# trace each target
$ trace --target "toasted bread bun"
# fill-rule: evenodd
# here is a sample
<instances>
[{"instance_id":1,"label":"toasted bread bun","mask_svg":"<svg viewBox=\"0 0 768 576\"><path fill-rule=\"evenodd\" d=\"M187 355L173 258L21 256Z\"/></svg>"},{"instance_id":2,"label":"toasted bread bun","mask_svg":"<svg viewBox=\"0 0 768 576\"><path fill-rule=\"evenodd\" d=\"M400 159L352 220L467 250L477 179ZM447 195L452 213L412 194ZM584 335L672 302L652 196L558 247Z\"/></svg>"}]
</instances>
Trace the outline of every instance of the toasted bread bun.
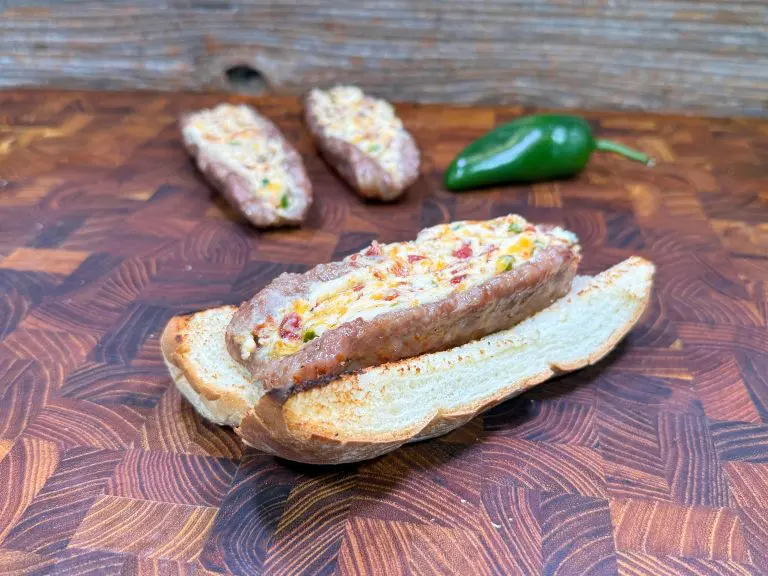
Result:
<instances>
[{"instance_id":1,"label":"toasted bread bun","mask_svg":"<svg viewBox=\"0 0 768 576\"><path fill-rule=\"evenodd\" d=\"M240 420L236 430L247 444L277 456L301 462L331 464L371 459L409 442L435 437L462 425L483 411L558 374L582 368L603 358L626 334L640 318L649 301L654 271L652 263L634 256L595 277L577 277L570 293L549 307L512 328L452 349L366 369L359 373L341 376L327 385L294 394L283 403L248 380L247 373L227 354L223 330L235 311L233 307L222 307L171 321L162 337L162 350L177 386L203 416L219 423L231 425Z\"/></svg>"},{"instance_id":2,"label":"toasted bread bun","mask_svg":"<svg viewBox=\"0 0 768 576\"><path fill-rule=\"evenodd\" d=\"M405 129L389 103L364 94L359 88L352 86L338 86L328 90L312 89L305 99L305 118L306 124L321 154L343 179L363 197L387 201L397 199L419 176L420 154L414 139Z\"/></svg>"},{"instance_id":3,"label":"toasted bread bun","mask_svg":"<svg viewBox=\"0 0 768 576\"><path fill-rule=\"evenodd\" d=\"M178 316L171 319L164 330L160 344L165 363L179 390L203 417L219 425L237 426L248 409L257 403L263 392L260 386L252 382L246 369L232 360L226 350L224 339L224 330L237 309L231 305L202 311L188 316Z\"/></svg>"}]
</instances>

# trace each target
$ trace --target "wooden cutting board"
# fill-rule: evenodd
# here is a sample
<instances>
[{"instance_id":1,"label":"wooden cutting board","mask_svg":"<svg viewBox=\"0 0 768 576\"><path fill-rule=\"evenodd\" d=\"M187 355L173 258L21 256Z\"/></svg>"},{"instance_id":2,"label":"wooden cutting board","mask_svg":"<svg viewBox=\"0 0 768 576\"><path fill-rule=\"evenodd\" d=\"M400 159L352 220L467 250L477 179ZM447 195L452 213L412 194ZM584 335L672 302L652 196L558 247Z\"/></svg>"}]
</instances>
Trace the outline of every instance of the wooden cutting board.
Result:
<instances>
[{"instance_id":1,"label":"wooden cutting board","mask_svg":"<svg viewBox=\"0 0 768 576\"><path fill-rule=\"evenodd\" d=\"M350 192L317 156L300 120L298 100L274 98L254 101L302 151L317 195L306 226L299 230L258 233L240 221L201 180L180 145L175 119L180 111L216 103L218 95L20 91L0 94L0 569L10 573L187 574L586 574L761 573L768 559L768 121L589 113L600 134L640 148L659 159L652 169L610 155L595 156L588 170L575 180L458 194L441 189L441 171L466 142L527 109L403 106L398 109L424 151L423 177L401 202L391 205L365 204ZM405 448L372 462L334 468L289 464L243 447L231 431L204 423L174 389L161 360L157 337L171 315L245 299L278 274L338 258L371 242L411 239L424 226L456 219L485 219L510 212L568 227L582 239L585 273L595 273L633 254L645 255L658 265L657 287L649 313L618 350L597 366L549 383L502 405L445 438Z\"/></svg>"}]
</instances>

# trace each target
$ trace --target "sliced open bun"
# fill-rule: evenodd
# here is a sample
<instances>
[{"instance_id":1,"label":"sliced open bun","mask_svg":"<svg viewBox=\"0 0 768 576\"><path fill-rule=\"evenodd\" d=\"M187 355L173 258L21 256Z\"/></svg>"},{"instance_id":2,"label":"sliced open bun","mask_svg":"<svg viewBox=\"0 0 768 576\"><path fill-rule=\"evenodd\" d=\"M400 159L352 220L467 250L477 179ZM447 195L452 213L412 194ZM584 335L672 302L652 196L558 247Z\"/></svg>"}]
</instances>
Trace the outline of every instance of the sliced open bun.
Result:
<instances>
[{"instance_id":1,"label":"sliced open bun","mask_svg":"<svg viewBox=\"0 0 768 576\"><path fill-rule=\"evenodd\" d=\"M219 425L237 426L248 409L256 404L263 392L258 385L253 383L246 369L232 360L226 349L224 338L225 329L237 309L233 306L224 306L203 311L187 316L176 316L169 321L161 337L161 350L167 367L179 390L203 417Z\"/></svg>"},{"instance_id":2,"label":"sliced open bun","mask_svg":"<svg viewBox=\"0 0 768 576\"><path fill-rule=\"evenodd\" d=\"M367 369L355 374L345 375L324 386L297 393L283 402L249 381L246 372L227 354L223 331L235 308L223 307L172 320L163 335L162 350L177 386L203 416L219 423L233 425L247 444L287 459L312 463L344 463L372 458L410 442L444 434L465 423L483 411L554 376L595 363L610 352L640 318L649 301L654 271L652 263L634 256L595 277L577 277L571 292L548 308L510 329L456 348Z\"/></svg>"}]
</instances>

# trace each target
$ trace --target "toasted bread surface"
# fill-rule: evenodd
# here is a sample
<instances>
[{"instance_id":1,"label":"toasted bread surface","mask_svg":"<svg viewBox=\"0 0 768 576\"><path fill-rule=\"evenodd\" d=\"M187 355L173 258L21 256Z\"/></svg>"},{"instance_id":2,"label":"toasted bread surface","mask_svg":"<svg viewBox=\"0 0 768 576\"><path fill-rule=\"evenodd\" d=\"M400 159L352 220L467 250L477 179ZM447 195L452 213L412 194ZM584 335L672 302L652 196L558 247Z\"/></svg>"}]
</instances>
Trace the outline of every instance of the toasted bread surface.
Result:
<instances>
[{"instance_id":1,"label":"toasted bread surface","mask_svg":"<svg viewBox=\"0 0 768 576\"><path fill-rule=\"evenodd\" d=\"M654 271L653 264L634 256L589 280L579 279L570 294L513 328L453 349L367 369L358 374L342 376L326 386L302 392L290 397L279 409L268 393L247 413L238 430L245 442L260 449L295 460L313 463L341 463L373 458L405 443L441 435L467 422L480 413L557 375L584 367L600 360L616 345L640 318L649 301Z\"/></svg>"},{"instance_id":2,"label":"toasted bread surface","mask_svg":"<svg viewBox=\"0 0 768 576\"><path fill-rule=\"evenodd\" d=\"M198 312L192 315L175 317L168 323L161 337L161 350L167 367L179 390L203 417L217 424L235 426L239 424L244 413L257 402L262 393L260 386L252 381L247 371L238 364L232 361L226 350L224 338L224 331L236 309L231 305Z\"/></svg>"},{"instance_id":3,"label":"toasted bread surface","mask_svg":"<svg viewBox=\"0 0 768 576\"><path fill-rule=\"evenodd\" d=\"M356 374L342 376L325 386L297 393L283 403L250 381L243 369L226 354L223 331L235 308L222 307L171 320L163 335L162 350L177 385L203 416L217 422L235 426L245 442L261 450L292 460L314 463L344 463L376 457L406 443L438 436L466 423L481 412L556 375L594 364L611 351L641 317L649 302L654 272L652 263L634 256L593 278L577 277L569 294L517 326L453 349L371 368Z\"/></svg>"}]
</instances>

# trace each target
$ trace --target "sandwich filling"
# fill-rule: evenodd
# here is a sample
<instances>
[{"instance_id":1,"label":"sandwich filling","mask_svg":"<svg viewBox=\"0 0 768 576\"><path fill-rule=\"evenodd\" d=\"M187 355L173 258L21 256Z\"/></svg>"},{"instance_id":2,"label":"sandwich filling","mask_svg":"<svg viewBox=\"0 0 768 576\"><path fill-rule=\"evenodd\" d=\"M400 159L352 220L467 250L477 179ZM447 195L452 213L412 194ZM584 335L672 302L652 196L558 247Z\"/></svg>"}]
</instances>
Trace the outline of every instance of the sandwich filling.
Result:
<instances>
[{"instance_id":1,"label":"sandwich filling","mask_svg":"<svg viewBox=\"0 0 768 576\"><path fill-rule=\"evenodd\" d=\"M221 104L213 109L205 110L195 113L185 127L185 136L192 142L205 151L208 156L232 171L245 177L253 194L267 201L279 213L289 208L292 201L292 179L285 169L285 152L281 141L270 134L272 126L246 106L235 106L227 104Z\"/></svg>"},{"instance_id":2,"label":"sandwich filling","mask_svg":"<svg viewBox=\"0 0 768 576\"><path fill-rule=\"evenodd\" d=\"M314 90L312 96L317 120L328 135L355 145L366 154L372 157L387 171L397 176L400 172L400 160L397 140L404 130L401 120L397 117L393 108L388 102L365 95L359 87L347 86L339 86L326 91Z\"/></svg>"},{"instance_id":3,"label":"sandwich filling","mask_svg":"<svg viewBox=\"0 0 768 576\"><path fill-rule=\"evenodd\" d=\"M376 243L344 259L350 270L334 280L315 283L303 297L293 299L255 327L252 338L243 343L240 356L245 360L255 353L262 360L276 359L293 354L325 332L356 319L370 320L378 315L428 304L479 285L498 275L507 273L535 257L543 249L551 245L576 246L577 238L571 233L559 228L534 226L515 214L487 221L463 221L439 225L423 230L414 241L389 244Z\"/></svg>"}]
</instances>

